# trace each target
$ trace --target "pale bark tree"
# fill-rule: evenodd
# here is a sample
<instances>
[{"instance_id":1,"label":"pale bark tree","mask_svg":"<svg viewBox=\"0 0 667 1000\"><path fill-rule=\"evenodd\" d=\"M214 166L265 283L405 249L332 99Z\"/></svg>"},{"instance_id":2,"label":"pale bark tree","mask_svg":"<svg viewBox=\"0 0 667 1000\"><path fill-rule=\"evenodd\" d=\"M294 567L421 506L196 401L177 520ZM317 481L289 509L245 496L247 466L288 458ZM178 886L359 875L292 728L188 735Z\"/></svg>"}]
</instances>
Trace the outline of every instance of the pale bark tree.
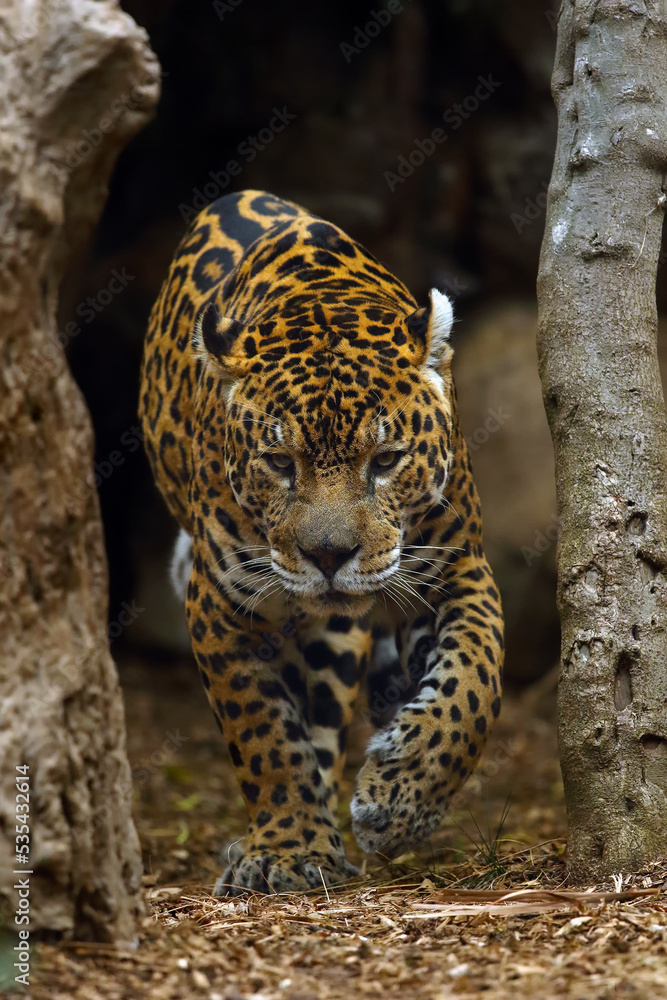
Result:
<instances>
[{"instance_id":1,"label":"pale bark tree","mask_svg":"<svg viewBox=\"0 0 667 1000\"><path fill-rule=\"evenodd\" d=\"M540 363L544 400L554 442L560 530L558 553L558 595L562 627L561 672L559 690L559 741L569 827L568 865L573 880L584 881L632 871L667 856L667 427L656 350L657 324L655 286L665 203L665 171L667 167L667 3L663 0L564 0L560 14L552 87L558 114L558 141L548 201L538 283Z\"/></svg>"},{"instance_id":2,"label":"pale bark tree","mask_svg":"<svg viewBox=\"0 0 667 1000\"><path fill-rule=\"evenodd\" d=\"M47 929L82 938L131 940L140 908L141 857L131 813L131 780L126 752L123 703L107 640L107 575L98 503L92 480L93 441L88 413L66 365L55 318L60 280L70 255L89 234L101 211L112 166L126 140L146 121L157 100L160 73L144 32L111 0L4 0L0 5L0 799L0 898L4 926L12 927L18 902L15 870L30 870L30 930ZM30 865L16 861L16 766L28 766L30 779Z\"/></svg>"}]
</instances>

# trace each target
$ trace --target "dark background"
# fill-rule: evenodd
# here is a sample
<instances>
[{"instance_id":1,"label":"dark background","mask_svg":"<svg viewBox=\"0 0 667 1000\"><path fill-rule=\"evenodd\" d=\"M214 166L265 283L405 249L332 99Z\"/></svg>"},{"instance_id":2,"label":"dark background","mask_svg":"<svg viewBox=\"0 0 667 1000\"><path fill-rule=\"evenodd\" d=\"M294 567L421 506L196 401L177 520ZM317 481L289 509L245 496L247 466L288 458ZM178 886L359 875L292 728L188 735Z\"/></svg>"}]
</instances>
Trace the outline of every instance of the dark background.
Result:
<instances>
[{"instance_id":1,"label":"dark background","mask_svg":"<svg viewBox=\"0 0 667 1000\"><path fill-rule=\"evenodd\" d=\"M387 2L320 4L303 0L282 5L266 0L219 2L137 0L123 6L148 32L163 69L162 98L155 119L122 154L113 177L106 209L92 244L71 269L63 293L59 328L74 317L82 331L68 343L69 360L90 408L96 434L96 460L111 576L109 617L115 642L163 660L189 648L181 611L165 580L175 528L154 486L135 430L142 339L151 307L195 204L234 190L256 186L297 201L339 225L368 246L423 301L429 286L438 286L456 300L456 377L464 427L482 497L488 552L503 593L508 631L508 677L517 684L541 674L557 661L558 631L554 597L555 507L550 441L542 409L535 353L535 281L556 127L549 87L556 33L557 0L406 0L385 26ZM438 127L447 137L399 184L386 178ZM266 129L277 108L296 117L251 159L247 140ZM125 288L110 298L105 292L114 269L125 276ZM124 601L135 611L131 626L116 625ZM473 96L481 78L491 82L491 94L479 102ZM222 171L235 158L242 171L227 184Z\"/></svg>"}]
</instances>

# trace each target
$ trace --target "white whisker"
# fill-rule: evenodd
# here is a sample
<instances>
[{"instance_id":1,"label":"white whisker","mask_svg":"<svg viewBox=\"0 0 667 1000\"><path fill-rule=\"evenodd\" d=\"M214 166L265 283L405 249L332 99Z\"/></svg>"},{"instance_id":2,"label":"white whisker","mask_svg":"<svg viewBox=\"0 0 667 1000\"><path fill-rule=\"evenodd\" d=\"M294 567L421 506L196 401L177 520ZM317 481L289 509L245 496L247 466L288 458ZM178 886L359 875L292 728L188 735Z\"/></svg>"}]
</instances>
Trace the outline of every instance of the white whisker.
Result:
<instances>
[{"instance_id":1,"label":"white whisker","mask_svg":"<svg viewBox=\"0 0 667 1000\"><path fill-rule=\"evenodd\" d=\"M399 599L399 594L395 588L393 583L398 583L395 578L391 578L385 589L389 596L397 603L403 614L407 614L407 610L403 601L405 599L414 612L415 609L413 604L406 598L402 595Z\"/></svg>"},{"instance_id":2,"label":"white whisker","mask_svg":"<svg viewBox=\"0 0 667 1000\"><path fill-rule=\"evenodd\" d=\"M401 546L403 550L423 549L431 549L442 552L463 551L463 547L439 546L430 545L409 544Z\"/></svg>"},{"instance_id":3,"label":"white whisker","mask_svg":"<svg viewBox=\"0 0 667 1000\"><path fill-rule=\"evenodd\" d=\"M438 614L431 604L423 598L410 582L402 578L400 572L396 574L397 579L396 582L398 585L402 585L405 590L410 593L423 603L433 614L438 619Z\"/></svg>"},{"instance_id":4,"label":"white whisker","mask_svg":"<svg viewBox=\"0 0 667 1000\"><path fill-rule=\"evenodd\" d=\"M404 581L416 585L426 586L429 590L439 591L445 595L449 594L450 588L446 585L440 585L434 582L432 577L427 577L422 574L414 573L411 571L402 570L398 575L399 579L404 578L405 573L409 573L409 579Z\"/></svg>"}]
</instances>

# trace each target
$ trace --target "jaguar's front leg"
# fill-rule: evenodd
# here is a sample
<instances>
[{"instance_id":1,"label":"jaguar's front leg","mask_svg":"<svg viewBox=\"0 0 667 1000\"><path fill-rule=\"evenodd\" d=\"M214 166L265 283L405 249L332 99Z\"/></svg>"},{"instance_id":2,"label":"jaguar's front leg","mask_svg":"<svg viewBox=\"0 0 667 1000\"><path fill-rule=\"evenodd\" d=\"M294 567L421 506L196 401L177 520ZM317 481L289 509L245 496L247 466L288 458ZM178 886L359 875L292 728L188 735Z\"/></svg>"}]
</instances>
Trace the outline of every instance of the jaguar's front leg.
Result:
<instances>
[{"instance_id":1,"label":"jaguar's front leg","mask_svg":"<svg viewBox=\"0 0 667 1000\"><path fill-rule=\"evenodd\" d=\"M370 632L356 619L343 615L333 615L325 622L303 621L299 630L298 641L303 658L307 692L309 731L326 790L327 803L332 814L337 815L339 788L345 762L347 731L353 716L353 707L359 691L360 678L364 674L371 645Z\"/></svg>"},{"instance_id":2,"label":"jaguar's front leg","mask_svg":"<svg viewBox=\"0 0 667 1000\"><path fill-rule=\"evenodd\" d=\"M417 691L408 703L399 709L390 723L370 739L367 759L360 772L352 805L353 831L362 849L390 854L423 841L439 827L451 797L474 768L484 746L491 724L499 714L502 659L502 621L499 597L488 566L479 548L468 541L463 557L439 574L436 586L420 588L420 593L433 609L415 618L413 633L403 647L403 668Z\"/></svg>"},{"instance_id":3,"label":"jaguar's front leg","mask_svg":"<svg viewBox=\"0 0 667 1000\"><path fill-rule=\"evenodd\" d=\"M195 565L187 593L186 610L195 655L210 703L229 750L249 813L249 827L240 852L236 852L215 888L218 895L236 895L245 890L283 892L315 888L345 880L357 871L345 859L342 841L328 803L329 793L321 774L316 747L311 737L304 701L300 696L291 654L298 658L297 641L289 639L267 659L261 655L269 648L260 631L273 632L272 624L255 619L251 630L247 617L237 613L225 594L220 592Z\"/></svg>"}]
</instances>

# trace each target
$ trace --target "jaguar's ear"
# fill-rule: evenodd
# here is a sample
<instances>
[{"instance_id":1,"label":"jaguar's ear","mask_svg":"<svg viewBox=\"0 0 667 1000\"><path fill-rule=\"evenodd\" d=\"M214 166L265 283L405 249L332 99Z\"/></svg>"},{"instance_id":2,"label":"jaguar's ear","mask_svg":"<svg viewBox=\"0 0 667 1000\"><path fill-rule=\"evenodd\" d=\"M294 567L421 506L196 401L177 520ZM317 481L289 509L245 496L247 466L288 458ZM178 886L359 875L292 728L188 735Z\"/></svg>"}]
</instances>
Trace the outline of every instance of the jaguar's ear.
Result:
<instances>
[{"instance_id":1,"label":"jaguar's ear","mask_svg":"<svg viewBox=\"0 0 667 1000\"><path fill-rule=\"evenodd\" d=\"M453 353L449 340L453 322L453 307L447 296L434 288L429 292L429 305L417 311L407 318L407 326L414 339L423 347L421 364L441 373L450 363Z\"/></svg>"},{"instance_id":2,"label":"jaguar's ear","mask_svg":"<svg viewBox=\"0 0 667 1000\"><path fill-rule=\"evenodd\" d=\"M236 320L222 316L214 303L209 303L201 309L196 318L193 337L193 348L196 355L207 364L211 364L218 376L224 376L226 382L230 385L247 372L249 360L257 353L257 327L247 326Z\"/></svg>"}]
</instances>

